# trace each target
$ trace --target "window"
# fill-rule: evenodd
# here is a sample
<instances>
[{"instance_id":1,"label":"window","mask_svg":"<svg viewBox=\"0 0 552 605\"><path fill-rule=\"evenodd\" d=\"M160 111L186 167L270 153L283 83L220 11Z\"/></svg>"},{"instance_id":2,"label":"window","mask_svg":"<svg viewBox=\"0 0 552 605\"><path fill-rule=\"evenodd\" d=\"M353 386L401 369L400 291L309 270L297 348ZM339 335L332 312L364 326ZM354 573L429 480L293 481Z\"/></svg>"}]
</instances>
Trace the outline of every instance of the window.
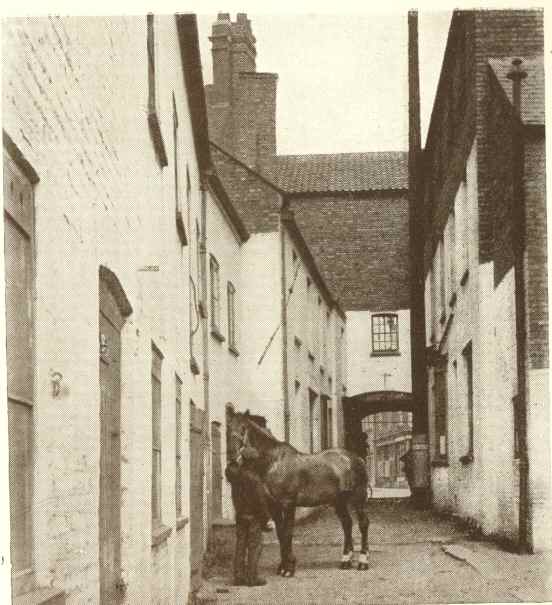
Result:
<instances>
[{"instance_id":1,"label":"window","mask_svg":"<svg viewBox=\"0 0 552 605\"><path fill-rule=\"evenodd\" d=\"M227 282L227 294L228 316L228 341L229 349L234 352L237 352L237 342L235 302L236 290L234 286L231 282Z\"/></svg>"},{"instance_id":2,"label":"window","mask_svg":"<svg viewBox=\"0 0 552 605\"><path fill-rule=\"evenodd\" d=\"M182 443L183 439L182 422L182 382L178 375L175 375L175 506L177 519L182 517L183 510L182 507L182 499L183 495L182 486Z\"/></svg>"},{"instance_id":3,"label":"window","mask_svg":"<svg viewBox=\"0 0 552 605\"><path fill-rule=\"evenodd\" d=\"M434 375L433 394L435 414L434 418L436 439L435 448L435 454L437 458L446 459L447 455L447 412L448 402L447 379L447 362L445 357L434 367Z\"/></svg>"},{"instance_id":4,"label":"window","mask_svg":"<svg viewBox=\"0 0 552 605\"><path fill-rule=\"evenodd\" d=\"M464 364L466 401L467 413L467 439L468 450L466 455L461 458L461 461L465 463L473 461L474 443L474 425L473 402L473 374L472 351L471 341L464 349L462 353Z\"/></svg>"},{"instance_id":5,"label":"window","mask_svg":"<svg viewBox=\"0 0 552 605\"><path fill-rule=\"evenodd\" d=\"M440 239L439 246L439 306L440 316L439 320L442 324L446 319L446 313L445 304L446 290L445 285L446 281L445 266L445 251L443 238Z\"/></svg>"},{"instance_id":6,"label":"window","mask_svg":"<svg viewBox=\"0 0 552 605\"><path fill-rule=\"evenodd\" d=\"M220 279L219 264L215 257L211 255L210 258L210 303L211 325L211 330L214 335L219 336L219 339L225 339L220 333Z\"/></svg>"},{"instance_id":7,"label":"window","mask_svg":"<svg viewBox=\"0 0 552 605\"><path fill-rule=\"evenodd\" d=\"M162 484L161 479L162 473L161 462L162 464L161 451L161 396L161 372L163 356L152 342L152 366L151 371L152 393L152 484L151 503L152 525L153 529L158 528L161 524L161 500Z\"/></svg>"},{"instance_id":8,"label":"window","mask_svg":"<svg viewBox=\"0 0 552 605\"><path fill-rule=\"evenodd\" d=\"M314 428L316 405L318 396L315 392L309 389L309 448L310 453L314 453L315 449L315 433Z\"/></svg>"},{"instance_id":9,"label":"window","mask_svg":"<svg viewBox=\"0 0 552 605\"><path fill-rule=\"evenodd\" d=\"M16 147L9 141L10 145L4 154L4 222L6 323L7 357L8 427L10 512L12 572L16 574L31 570L33 564L32 547L33 436L34 414L34 352L33 343L34 321L33 299L34 281L34 184L39 180L31 167L25 170L11 158L17 159L19 152L15 149L12 157L10 146ZM14 582L14 593L19 592L19 587ZM5 146L9 138L4 134Z\"/></svg>"},{"instance_id":10,"label":"window","mask_svg":"<svg viewBox=\"0 0 552 605\"><path fill-rule=\"evenodd\" d=\"M374 354L383 353L395 353L399 351L398 332L398 318L397 314L376 314L372 316L372 350Z\"/></svg>"},{"instance_id":11,"label":"window","mask_svg":"<svg viewBox=\"0 0 552 605\"><path fill-rule=\"evenodd\" d=\"M147 44L148 66L148 123L154 147L158 161L161 167L167 166L168 162L164 143L160 126L160 122L158 112L156 86L157 88L156 75L156 61L154 21L154 14L147 14Z\"/></svg>"},{"instance_id":12,"label":"window","mask_svg":"<svg viewBox=\"0 0 552 605\"><path fill-rule=\"evenodd\" d=\"M183 214L181 205L180 194L179 172L178 168L179 158L178 131L179 123L174 92L172 96L173 108L173 146L174 178L175 204L175 211L177 232L182 245L187 245L187 240ZM188 173L187 178L189 179Z\"/></svg>"}]
</instances>

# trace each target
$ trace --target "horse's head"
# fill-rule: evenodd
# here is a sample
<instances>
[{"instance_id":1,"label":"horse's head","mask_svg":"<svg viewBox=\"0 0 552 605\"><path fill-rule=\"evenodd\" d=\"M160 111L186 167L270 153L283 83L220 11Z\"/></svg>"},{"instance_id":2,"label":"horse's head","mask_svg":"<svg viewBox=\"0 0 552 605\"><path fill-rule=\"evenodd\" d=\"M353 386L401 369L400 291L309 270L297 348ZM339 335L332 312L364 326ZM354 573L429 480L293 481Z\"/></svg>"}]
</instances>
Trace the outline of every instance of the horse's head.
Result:
<instances>
[{"instance_id":1,"label":"horse's head","mask_svg":"<svg viewBox=\"0 0 552 605\"><path fill-rule=\"evenodd\" d=\"M229 413L227 429L228 433L228 450L227 454L229 459L233 460L237 459L242 448L251 444L249 438L249 413L248 411L244 413L236 412Z\"/></svg>"}]
</instances>

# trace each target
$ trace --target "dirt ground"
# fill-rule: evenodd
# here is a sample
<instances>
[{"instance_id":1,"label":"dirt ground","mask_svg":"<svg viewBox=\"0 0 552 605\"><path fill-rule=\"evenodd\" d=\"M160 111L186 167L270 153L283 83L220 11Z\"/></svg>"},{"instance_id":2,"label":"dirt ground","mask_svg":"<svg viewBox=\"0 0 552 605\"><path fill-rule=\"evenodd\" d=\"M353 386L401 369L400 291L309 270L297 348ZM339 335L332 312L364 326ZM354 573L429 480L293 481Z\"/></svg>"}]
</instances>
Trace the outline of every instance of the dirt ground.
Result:
<instances>
[{"instance_id":1,"label":"dirt ground","mask_svg":"<svg viewBox=\"0 0 552 605\"><path fill-rule=\"evenodd\" d=\"M533 555L513 554L490 542L476 540L454 521L440 518L427 511L415 511L406 500L373 499L370 503L370 565L367 571L339 570L342 545L342 534L339 522L331 509L325 509L295 528L294 548L298 563L295 578L284 578L274 575L279 559L279 548L274 534L265 535L265 545L259 571L269 582L263 587L234 587L230 585L234 527L219 528L215 537L215 553L210 558L205 573L207 579L197 598L201 603L258 604L301 604L430 603L539 602L552 600L552 553ZM356 527L355 547L358 551L359 533Z\"/></svg>"}]
</instances>

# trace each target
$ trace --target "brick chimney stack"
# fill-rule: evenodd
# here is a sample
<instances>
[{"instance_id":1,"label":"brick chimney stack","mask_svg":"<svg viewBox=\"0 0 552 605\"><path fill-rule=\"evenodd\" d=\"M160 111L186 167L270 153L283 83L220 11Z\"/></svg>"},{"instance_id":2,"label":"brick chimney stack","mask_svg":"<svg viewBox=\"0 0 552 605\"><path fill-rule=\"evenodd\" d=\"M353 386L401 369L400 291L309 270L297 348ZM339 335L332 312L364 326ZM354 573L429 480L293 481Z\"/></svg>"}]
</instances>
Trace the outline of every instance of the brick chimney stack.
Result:
<instances>
[{"instance_id":1,"label":"brick chimney stack","mask_svg":"<svg viewBox=\"0 0 552 605\"><path fill-rule=\"evenodd\" d=\"M217 20L212 27L212 34L210 38L212 45L213 71L213 102L231 102L233 91L236 85L239 72L255 72L256 68L255 60L256 54L255 44L256 40L252 32L250 21L245 13L238 13L236 22L231 22L229 13L221 13L217 15Z\"/></svg>"},{"instance_id":2,"label":"brick chimney stack","mask_svg":"<svg viewBox=\"0 0 552 605\"><path fill-rule=\"evenodd\" d=\"M276 154L276 96L277 74L269 73L260 73L256 71L256 40L252 31L251 22L245 13L238 13L234 22L228 13L220 12L212 27L213 84L206 86L206 95L209 125L209 136L212 141L252 168L258 168L270 160Z\"/></svg>"}]
</instances>

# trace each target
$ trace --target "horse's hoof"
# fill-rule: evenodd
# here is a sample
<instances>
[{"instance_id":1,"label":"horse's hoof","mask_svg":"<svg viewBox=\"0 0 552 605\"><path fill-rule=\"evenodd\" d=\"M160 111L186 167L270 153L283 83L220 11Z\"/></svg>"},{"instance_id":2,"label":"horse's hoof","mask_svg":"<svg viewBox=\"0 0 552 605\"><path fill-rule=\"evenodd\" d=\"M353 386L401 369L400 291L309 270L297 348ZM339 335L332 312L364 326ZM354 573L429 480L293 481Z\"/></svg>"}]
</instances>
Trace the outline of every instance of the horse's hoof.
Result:
<instances>
[{"instance_id":1,"label":"horse's hoof","mask_svg":"<svg viewBox=\"0 0 552 605\"><path fill-rule=\"evenodd\" d=\"M358 570L367 570L368 568L368 563L359 563L358 566Z\"/></svg>"},{"instance_id":2,"label":"horse's hoof","mask_svg":"<svg viewBox=\"0 0 552 605\"><path fill-rule=\"evenodd\" d=\"M289 570L285 570L282 574L283 577L289 578L293 577L294 574L293 571Z\"/></svg>"},{"instance_id":3,"label":"horse's hoof","mask_svg":"<svg viewBox=\"0 0 552 605\"><path fill-rule=\"evenodd\" d=\"M340 568L343 569L350 569L352 568L352 564L351 561L346 561L348 562L342 562Z\"/></svg>"}]
</instances>

